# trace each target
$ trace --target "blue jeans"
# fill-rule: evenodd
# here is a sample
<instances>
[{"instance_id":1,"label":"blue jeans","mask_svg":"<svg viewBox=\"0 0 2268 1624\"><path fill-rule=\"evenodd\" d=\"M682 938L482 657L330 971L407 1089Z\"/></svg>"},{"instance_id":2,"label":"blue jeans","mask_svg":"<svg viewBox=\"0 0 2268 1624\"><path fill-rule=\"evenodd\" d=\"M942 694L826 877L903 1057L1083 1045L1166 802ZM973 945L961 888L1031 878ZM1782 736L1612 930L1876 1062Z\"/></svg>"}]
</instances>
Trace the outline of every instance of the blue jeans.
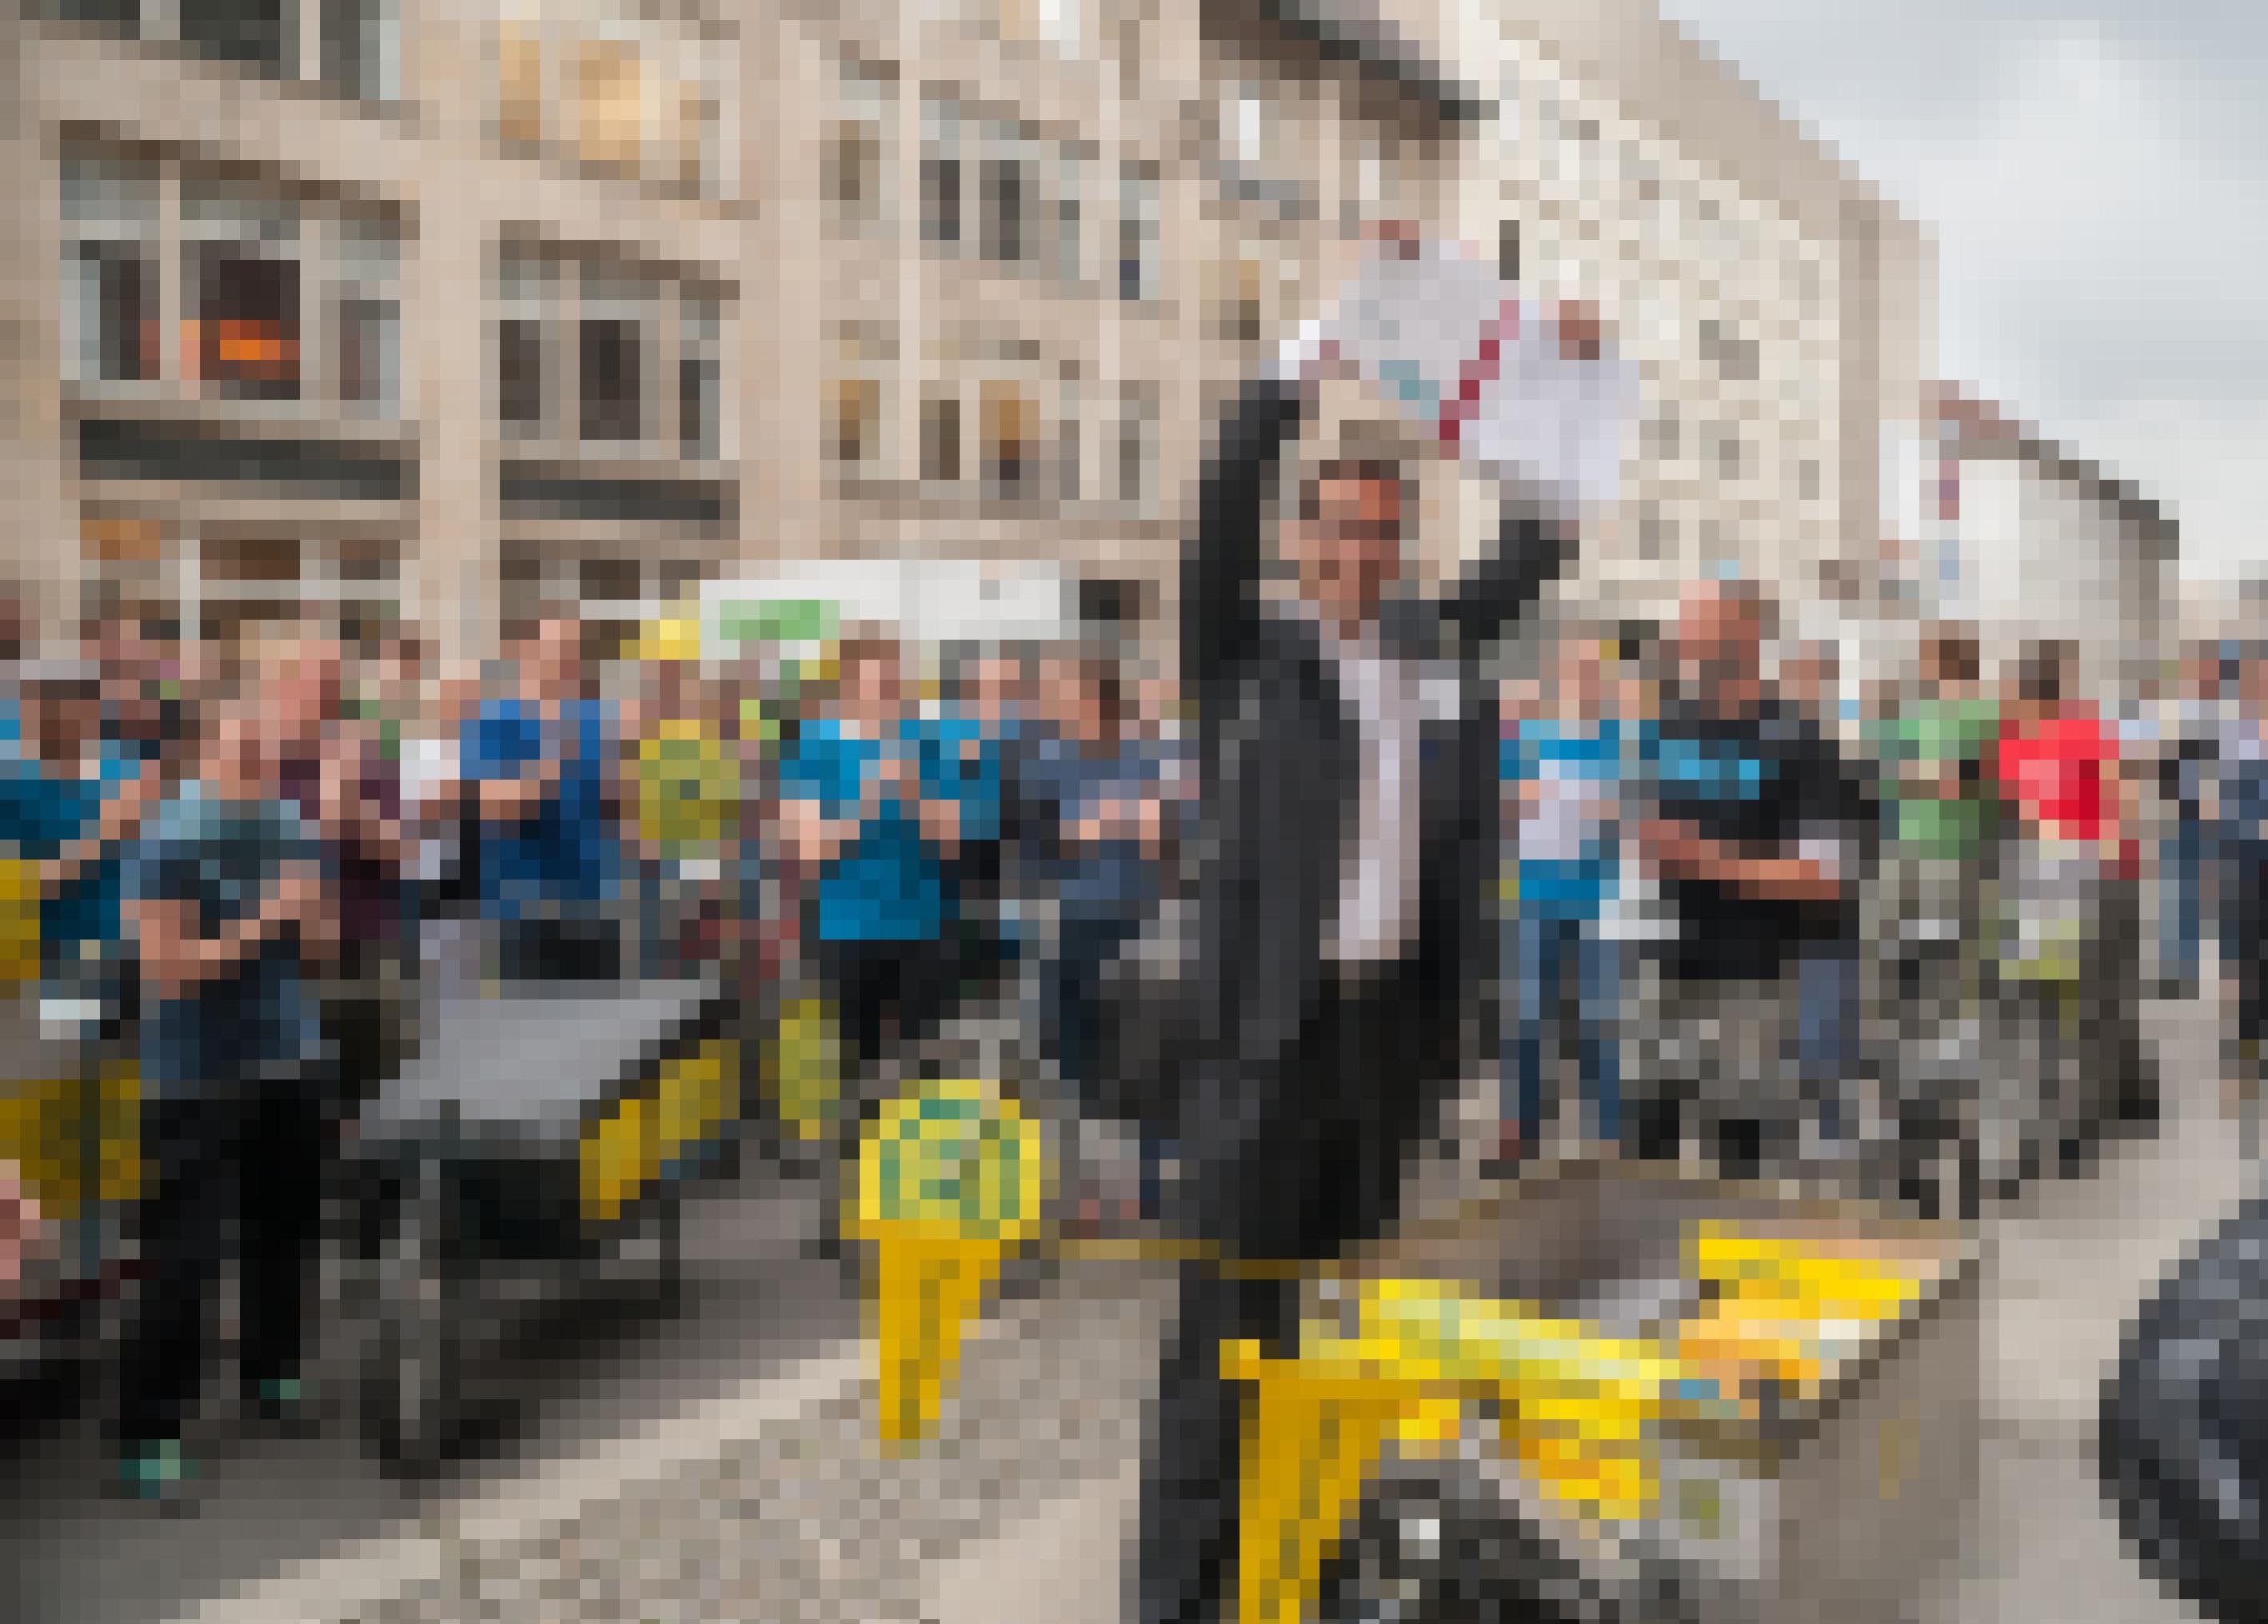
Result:
<instances>
[{"instance_id":1,"label":"blue jeans","mask_svg":"<svg viewBox=\"0 0 2268 1624\"><path fill-rule=\"evenodd\" d=\"M1506 1070L1515 1094L1516 1119L1523 1143L1533 1146L1543 1127L1543 1084L1547 1041L1559 1036L1561 997L1565 974L1572 966L1578 976L1577 1017L1578 1059L1584 1091L1593 1099L1601 1140L1612 1143L1619 1138L1619 1024L1622 1013L1622 943L1603 937L1597 919L1521 916L1509 923L1515 993Z\"/></svg>"},{"instance_id":2,"label":"blue jeans","mask_svg":"<svg viewBox=\"0 0 2268 1624\"><path fill-rule=\"evenodd\" d=\"M2163 845L2164 893L2161 901L2161 963L2164 975L2189 981L2198 975L2202 952L2205 879L2207 862L2207 837L2202 820L2183 818Z\"/></svg>"},{"instance_id":3,"label":"blue jeans","mask_svg":"<svg viewBox=\"0 0 2268 1624\"><path fill-rule=\"evenodd\" d=\"M1841 1088L1857 1062L1853 1038L1857 1019L1858 953L1854 947L1836 943L1806 948L1798 963L1798 1062L1800 1077L1818 1095L1822 1134L1830 1140L1843 1137Z\"/></svg>"}]
</instances>

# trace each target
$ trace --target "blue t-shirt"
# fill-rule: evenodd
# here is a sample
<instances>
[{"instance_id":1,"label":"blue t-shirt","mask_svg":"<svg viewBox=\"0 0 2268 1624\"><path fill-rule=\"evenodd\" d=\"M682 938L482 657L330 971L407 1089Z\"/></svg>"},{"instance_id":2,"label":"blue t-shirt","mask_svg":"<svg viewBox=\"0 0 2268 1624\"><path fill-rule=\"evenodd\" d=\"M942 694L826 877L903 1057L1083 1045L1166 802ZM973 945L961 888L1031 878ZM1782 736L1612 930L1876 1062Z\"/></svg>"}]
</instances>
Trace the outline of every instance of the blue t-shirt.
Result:
<instances>
[{"instance_id":1,"label":"blue t-shirt","mask_svg":"<svg viewBox=\"0 0 2268 1624\"><path fill-rule=\"evenodd\" d=\"M949 713L941 717L905 724L906 735L916 743L924 794L934 799L956 800L960 808L960 840L966 845L999 839L1002 803L1003 761L1013 734L1007 731L1013 724L995 727L960 714Z\"/></svg>"},{"instance_id":2,"label":"blue t-shirt","mask_svg":"<svg viewBox=\"0 0 2268 1624\"><path fill-rule=\"evenodd\" d=\"M858 834L821 869L814 889L816 937L824 942L909 941L934 939L942 934L946 912L946 880L938 852L923 836L917 821L895 794L886 794ZM853 816L883 760L886 742L850 733L831 718L806 724L780 768L781 797L816 803L821 816L832 819ZM909 723L895 731L886 746L895 753L919 750L920 725Z\"/></svg>"},{"instance_id":3,"label":"blue t-shirt","mask_svg":"<svg viewBox=\"0 0 2268 1624\"><path fill-rule=\"evenodd\" d=\"M547 902L588 908L614 898L618 862L617 831L609 825L606 800L613 729L607 708L599 701L574 701L563 706L556 724L522 700L490 701L466 722L460 735L461 771L469 783L515 779L531 768L555 759L562 763L556 789L525 820L483 824L481 871L483 906L497 917L513 920Z\"/></svg>"},{"instance_id":4,"label":"blue t-shirt","mask_svg":"<svg viewBox=\"0 0 2268 1624\"><path fill-rule=\"evenodd\" d=\"M280 802L239 802L223 798L202 784L192 783L156 809L127 862L125 893L136 900L180 900L192 905L200 930L211 934L257 911L289 863L320 862L321 848L292 810ZM178 1089L238 1080L257 1067L309 1063L320 1053L319 1011L292 944L277 939L254 958L179 998L154 1000L144 1007L141 1039L143 1077L152 1086Z\"/></svg>"},{"instance_id":5,"label":"blue t-shirt","mask_svg":"<svg viewBox=\"0 0 2268 1624\"><path fill-rule=\"evenodd\" d=\"M93 777L56 772L38 761L20 758L0 763L0 849L21 859L42 863L58 857L67 846L96 832L105 803L115 791L117 778L101 770ZM39 915L43 973L51 976L70 967L114 956L120 938L121 853L106 849L70 883L42 900Z\"/></svg>"},{"instance_id":6,"label":"blue t-shirt","mask_svg":"<svg viewBox=\"0 0 2268 1624\"><path fill-rule=\"evenodd\" d=\"M1596 919L1618 893L1620 856L1616 791L1645 773L1656 753L1657 733L1653 724L1608 720L1586 725L1539 720L1523 723L1500 744L1500 773L1507 783L1535 783L1542 790L1536 805L1522 812L1516 846L1521 910L1530 918Z\"/></svg>"}]
</instances>

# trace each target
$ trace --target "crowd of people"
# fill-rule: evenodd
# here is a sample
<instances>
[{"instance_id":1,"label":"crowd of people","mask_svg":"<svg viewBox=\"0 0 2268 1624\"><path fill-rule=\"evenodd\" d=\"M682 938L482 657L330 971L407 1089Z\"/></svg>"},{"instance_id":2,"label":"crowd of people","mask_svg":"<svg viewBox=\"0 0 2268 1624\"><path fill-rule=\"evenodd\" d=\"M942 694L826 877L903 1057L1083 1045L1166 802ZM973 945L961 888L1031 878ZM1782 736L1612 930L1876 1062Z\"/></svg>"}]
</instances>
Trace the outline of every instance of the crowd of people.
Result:
<instances>
[{"instance_id":1,"label":"crowd of people","mask_svg":"<svg viewBox=\"0 0 2268 1624\"><path fill-rule=\"evenodd\" d=\"M260 1403L289 1407L322 1135L401 1061L414 998L439 974L523 981L720 970L752 991L795 974L828 999L850 1077L868 1077L1024 966L1047 1055L1074 1107L1107 1114L1124 1106L1106 991L1112 963L1189 879L1197 757L1169 688L1094 645L914 650L881 628L852 628L818 661L585 660L583 628L563 615L531 628L492 666L450 668L404 634L346 645L313 626L287 627L223 653L127 621L89 624L71 654L19 663L1 708L0 824L26 900L12 963L44 997L90 1010L87 1047L136 1060L147 1103L145 1247L157 1248L126 1368L126 1436L139 1448L177 1437L231 1225L247 1237L246 1374ZM2228 1087L2248 1098L2267 1022L2257 949L2268 911L2268 650L2221 644L2190 650L2177 687L2130 715L2106 714L2072 690L2073 650L2045 644L2013 653L1993 683L1973 630L1933 627L1907 680L1845 685L1831 646L1782 642L1767 592L1699 583L1669 627L1562 625L1535 677L1499 685L1503 831L1496 1012L1504 1172L1551 1152L1703 1157L1722 1172L1854 1167L1887 1145L1911 1192L1916 1147L1961 1146L1984 1188L2078 1157L2104 1125L2152 1116L2156 1090L2139 1037L2146 879L2155 877L2161 975L2195 987L2216 930L2235 995ZM9 1170L12 1250L38 1236L35 1201ZM1110 1199L1133 1215L1155 1194L1155 1178Z\"/></svg>"},{"instance_id":2,"label":"crowd of people","mask_svg":"<svg viewBox=\"0 0 2268 1624\"><path fill-rule=\"evenodd\" d=\"M2009 651L2000 681L1986 683L1977 634L1956 624L1929 628L1910 674L1845 686L1833 650L1778 638L1768 593L1712 582L1691 590L1668 637L1578 628L1565 634L1551 680L1513 694L1504 752L1514 841L1506 1081L1507 1150L1536 1150L1560 1039L1572 1037L1593 1146L1659 1157L1697 1147L1727 1172L1805 1165L1935 1201L1933 1153L1955 1156L1967 1199L2080 1158L2110 1125L2154 1119L2157 1086L2140 1038L2147 877L2161 876L2161 971L2176 980L2198 975L2207 896L2241 897L2257 876L2205 854L2227 849L2243 813L2207 787L2242 779L2242 724L2213 697L2258 656L2238 649L2191 659L2182 692L2109 715L2074 689L2075 650L2049 643ZM2240 922L2226 936L2230 972L2242 978L2251 950Z\"/></svg>"}]
</instances>

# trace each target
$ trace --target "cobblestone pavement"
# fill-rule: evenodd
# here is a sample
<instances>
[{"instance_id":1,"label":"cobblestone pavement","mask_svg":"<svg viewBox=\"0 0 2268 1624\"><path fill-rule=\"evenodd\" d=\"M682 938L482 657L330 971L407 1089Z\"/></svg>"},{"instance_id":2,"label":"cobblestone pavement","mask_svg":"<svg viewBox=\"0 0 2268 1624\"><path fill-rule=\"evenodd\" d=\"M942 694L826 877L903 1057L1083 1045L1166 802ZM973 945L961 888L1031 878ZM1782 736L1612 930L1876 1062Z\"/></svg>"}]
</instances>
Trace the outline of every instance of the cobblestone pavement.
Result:
<instances>
[{"instance_id":1,"label":"cobblestone pavement","mask_svg":"<svg viewBox=\"0 0 2268 1624\"><path fill-rule=\"evenodd\" d=\"M886 1456L877 1441L875 1401L861 1355L819 1359L803 1375L784 1377L799 1393L713 1408L711 1426L746 1425L747 1436L688 1439L708 1447L640 1481L636 1469L585 1502L515 1514L475 1504L413 1540L395 1541L362 1564L363 1597L342 1597L344 1569L332 1565L206 1613L213 1620L314 1616L372 1624L674 1624L678 1620L748 1620L775 1624L916 1624L926 1576L968 1545L1123 1472L1136 1455L1164 1275L1133 1265L1097 1264L1037 1295L1004 1304L969 1342L959 1394L948 1400L935 1439L901 1459Z\"/></svg>"}]
</instances>

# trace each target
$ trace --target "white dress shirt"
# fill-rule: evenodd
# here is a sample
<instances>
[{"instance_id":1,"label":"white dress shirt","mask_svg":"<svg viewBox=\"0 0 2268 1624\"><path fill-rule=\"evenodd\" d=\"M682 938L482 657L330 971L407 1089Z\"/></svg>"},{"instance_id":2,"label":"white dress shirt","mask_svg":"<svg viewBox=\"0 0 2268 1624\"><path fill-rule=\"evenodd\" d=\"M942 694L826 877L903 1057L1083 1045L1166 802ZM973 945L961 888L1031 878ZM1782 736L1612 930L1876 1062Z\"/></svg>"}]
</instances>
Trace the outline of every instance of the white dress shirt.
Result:
<instances>
[{"instance_id":1,"label":"white dress shirt","mask_svg":"<svg viewBox=\"0 0 2268 1624\"><path fill-rule=\"evenodd\" d=\"M1360 740L1358 834L1354 850L1342 854L1341 898L1322 944L1326 958L1341 965L1384 964L1399 957L1414 930L1419 851L1419 756L1423 715L1421 673L1415 663L1388 658L1373 638L1352 643L1326 634L1323 644L1336 664L1341 688L1354 712Z\"/></svg>"}]
</instances>

